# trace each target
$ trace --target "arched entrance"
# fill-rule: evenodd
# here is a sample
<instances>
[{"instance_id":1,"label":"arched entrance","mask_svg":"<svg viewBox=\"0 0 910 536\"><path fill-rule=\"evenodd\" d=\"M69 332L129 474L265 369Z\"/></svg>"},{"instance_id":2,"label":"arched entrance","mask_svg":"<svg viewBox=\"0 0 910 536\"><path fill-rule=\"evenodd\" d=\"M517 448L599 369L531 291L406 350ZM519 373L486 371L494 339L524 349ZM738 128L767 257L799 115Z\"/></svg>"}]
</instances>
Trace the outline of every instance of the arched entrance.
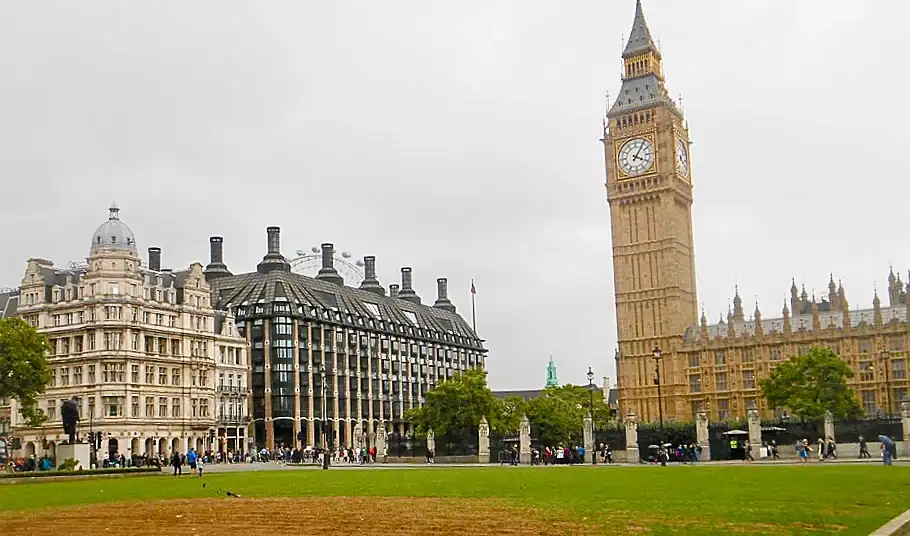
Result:
<instances>
[{"instance_id":1,"label":"arched entrance","mask_svg":"<svg viewBox=\"0 0 910 536\"><path fill-rule=\"evenodd\" d=\"M137 438L132 438L130 445L130 456L137 456L141 455L140 450L140 440Z\"/></svg>"},{"instance_id":2,"label":"arched entrance","mask_svg":"<svg viewBox=\"0 0 910 536\"><path fill-rule=\"evenodd\" d=\"M107 450L110 458L112 459L119 451L119 441L115 438L110 438L108 442L108 448Z\"/></svg>"},{"instance_id":3,"label":"arched entrance","mask_svg":"<svg viewBox=\"0 0 910 536\"><path fill-rule=\"evenodd\" d=\"M48 445L47 456L56 463L56 443L53 441L49 441Z\"/></svg>"},{"instance_id":4,"label":"arched entrance","mask_svg":"<svg viewBox=\"0 0 910 536\"><path fill-rule=\"evenodd\" d=\"M24 456L27 458L31 456L35 455L35 444L32 442L27 442L24 446Z\"/></svg>"},{"instance_id":5,"label":"arched entrance","mask_svg":"<svg viewBox=\"0 0 910 536\"><path fill-rule=\"evenodd\" d=\"M168 450L167 442L165 438L160 438L158 442L158 453L162 455L168 456L170 454Z\"/></svg>"},{"instance_id":6,"label":"arched entrance","mask_svg":"<svg viewBox=\"0 0 910 536\"><path fill-rule=\"evenodd\" d=\"M178 438L173 438L171 442L171 453L180 453L181 451Z\"/></svg>"},{"instance_id":7,"label":"arched entrance","mask_svg":"<svg viewBox=\"0 0 910 536\"><path fill-rule=\"evenodd\" d=\"M205 452L203 439L199 438L196 439L196 444L195 448L196 452L201 454Z\"/></svg>"},{"instance_id":8,"label":"arched entrance","mask_svg":"<svg viewBox=\"0 0 910 536\"><path fill-rule=\"evenodd\" d=\"M142 453L146 456L147 456L151 457L154 449L154 440L151 438L147 438L145 441L144 452Z\"/></svg>"}]
</instances>

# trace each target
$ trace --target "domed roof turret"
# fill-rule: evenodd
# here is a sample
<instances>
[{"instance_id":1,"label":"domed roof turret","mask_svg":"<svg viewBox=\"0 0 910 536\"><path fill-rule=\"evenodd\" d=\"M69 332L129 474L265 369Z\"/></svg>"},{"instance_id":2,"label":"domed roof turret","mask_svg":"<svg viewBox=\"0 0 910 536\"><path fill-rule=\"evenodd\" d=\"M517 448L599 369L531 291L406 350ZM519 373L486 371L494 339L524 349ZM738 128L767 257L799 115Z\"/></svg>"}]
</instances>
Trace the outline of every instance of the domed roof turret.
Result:
<instances>
[{"instance_id":1,"label":"domed roof turret","mask_svg":"<svg viewBox=\"0 0 910 536\"><path fill-rule=\"evenodd\" d=\"M92 238L91 249L101 248L110 249L123 249L135 252L137 251L135 238L128 226L119 219L119 209L116 205L112 205L109 210L109 219L97 228Z\"/></svg>"}]
</instances>

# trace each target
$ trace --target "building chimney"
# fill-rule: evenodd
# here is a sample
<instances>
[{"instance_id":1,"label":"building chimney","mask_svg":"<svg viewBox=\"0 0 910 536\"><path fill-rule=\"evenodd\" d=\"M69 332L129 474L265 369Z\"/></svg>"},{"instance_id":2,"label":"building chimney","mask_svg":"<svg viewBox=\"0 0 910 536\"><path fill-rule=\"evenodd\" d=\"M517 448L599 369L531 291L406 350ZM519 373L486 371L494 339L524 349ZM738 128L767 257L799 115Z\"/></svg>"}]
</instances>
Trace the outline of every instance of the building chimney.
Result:
<instances>
[{"instance_id":1,"label":"building chimney","mask_svg":"<svg viewBox=\"0 0 910 536\"><path fill-rule=\"evenodd\" d=\"M266 229L267 233L267 253L262 260L257 266L257 272L262 273L266 273L277 270L290 272L290 266L286 259L280 254L280 228L275 226L271 226Z\"/></svg>"},{"instance_id":2,"label":"building chimney","mask_svg":"<svg viewBox=\"0 0 910 536\"><path fill-rule=\"evenodd\" d=\"M398 298L399 296L399 285L397 284L390 284L389 289L389 294L391 298Z\"/></svg>"},{"instance_id":3,"label":"building chimney","mask_svg":"<svg viewBox=\"0 0 910 536\"><path fill-rule=\"evenodd\" d=\"M385 295L385 290L379 282L376 276L375 263L375 256L365 256L363 260L364 264L364 270L365 278L360 287L360 289L380 295Z\"/></svg>"},{"instance_id":4,"label":"building chimney","mask_svg":"<svg viewBox=\"0 0 910 536\"><path fill-rule=\"evenodd\" d=\"M162 251L160 247L149 247L148 250L148 266L150 270L157 272L161 272L161 255Z\"/></svg>"},{"instance_id":5,"label":"building chimney","mask_svg":"<svg viewBox=\"0 0 910 536\"><path fill-rule=\"evenodd\" d=\"M228 269L223 260L223 237L213 235L210 239L210 263L206 268L204 272L207 281L211 281L220 277L229 276L233 275Z\"/></svg>"},{"instance_id":6,"label":"building chimney","mask_svg":"<svg viewBox=\"0 0 910 536\"><path fill-rule=\"evenodd\" d=\"M401 270L401 289L399 293L399 298L410 302L419 305L422 303L420 298L413 289L412 284L412 268L408 267L403 267Z\"/></svg>"},{"instance_id":7,"label":"building chimney","mask_svg":"<svg viewBox=\"0 0 910 536\"><path fill-rule=\"evenodd\" d=\"M341 286L344 284L344 278L338 273L334 267L334 247L332 243L323 243L321 246L322 260L322 265L315 279L323 280Z\"/></svg>"},{"instance_id":8,"label":"building chimney","mask_svg":"<svg viewBox=\"0 0 910 536\"><path fill-rule=\"evenodd\" d=\"M456 313L456 308L448 298L447 295L447 278L437 278L437 299L433 306L435 307L452 313Z\"/></svg>"}]
</instances>

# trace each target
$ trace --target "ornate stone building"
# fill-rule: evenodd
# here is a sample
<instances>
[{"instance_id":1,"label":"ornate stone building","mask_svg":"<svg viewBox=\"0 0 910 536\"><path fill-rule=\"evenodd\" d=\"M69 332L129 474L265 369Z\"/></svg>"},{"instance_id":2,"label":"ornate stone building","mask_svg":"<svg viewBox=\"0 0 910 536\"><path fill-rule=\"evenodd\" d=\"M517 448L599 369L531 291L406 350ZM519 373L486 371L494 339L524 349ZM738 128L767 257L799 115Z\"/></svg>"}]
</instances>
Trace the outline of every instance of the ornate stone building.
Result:
<instances>
[{"instance_id":1,"label":"ornate stone building","mask_svg":"<svg viewBox=\"0 0 910 536\"><path fill-rule=\"evenodd\" d=\"M201 263L177 272L161 268L161 249L150 247L148 263L141 262L133 232L119 218L119 209L111 207L109 218L94 232L86 264L60 269L47 260L30 258L19 291L18 315L49 338L52 380L39 404L50 420L42 428L25 428L12 400L12 435L22 438L24 454L39 453L45 439L52 446L63 438L60 410L62 402L75 396L80 408L82 434L91 431L103 434L102 451L132 456L212 448L215 432L241 449L247 436L246 369L248 361L247 342L239 336L232 315L215 310ZM222 395L235 396L240 403L226 406ZM225 376L235 378L234 383L222 383Z\"/></svg>"},{"instance_id":2,"label":"ornate stone building","mask_svg":"<svg viewBox=\"0 0 910 536\"><path fill-rule=\"evenodd\" d=\"M638 0L633 25L623 56L624 71L619 95L609 109L604 128L607 197L611 211L618 346L615 358L621 412L633 412L644 421L656 420L660 414L658 400L660 392L664 418L689 420L702 409L714 420L745 416L747 409L757 408L766 419L782 412L779 408L768 408L759 393L758 380L768 376L775 363L806 352L813 346L828 346L849 362L856 372L853 384L867 413L895 412L907 395L908 288L893 273L889 276L888 307L884 307L876 294L872 309L850 311L844 289L830 279L827 296L818 301L792 284L790 299L779 318L764 319L757 306L748 320L737 291L727 318L711 326L697 311L692 221L692 168L689 153L689 134L681 109L669 98L661 68L662 56L653 41Z\"/></svg>"},{"instance_id":3,"label":"ornate stone building","mask_svg":"<svg viewBox=\"0 0 910 536\"><path fill-rule=\"evenodd\" d=\"M646 408L658 396L653 380L653 348L668 350L678 347L686 328L698 322L691 209L692 191L688 130L681 110L668 95L661 65L662 56L652 39L639 1L636 6L632 31L622 56L624 68L620 93L608 111L604 127L607 197L611 212L615 296L618 340L617 367L619 396L623 410L633 409L640 415L651 415Z\"/></svg>"},{"instance_id":4,"label":"ornate stone building","mask_svg":"<svg viewBox=\"0 0 910 536\"><path fill-rule=\"evenodd\" d=\"M280 249L280 228L267 228L267 252L254 272L233 275L222 262L222 238L211 238L211 262L205 272L215 297L215 307L235 313L239 330L251 346L252 432L258 447L293 446L298 436L308 445L320 444L333 437L335 446L365 444L378 432L380 423L388 433L408 433L402 414L424 402L426 392L443 380L470 368L484 367L486 353L481 340L447 297L447 279L437 279L437 297L433 305L424 304L412 285L412 269L401 268L401 284L390 284L388 294L376 278L375 257L364 257L365 279L358 289L345 285L343 277L334 269L333 244L322 244L322 267L315 278L294 273Z\"/></svg>"},{"instance_id":5,"label":"ornate stone building","mask_svg":"<svg viewBox=\"0 0 910 536\"><path fill-rule=\"evenodd\" d=\"M18 289L0 289L0 318L15 316L18 302ZM0 438L8 436L10 431L11 421L11 415L9 401L4 398L0 398Z\"/></svg>"}]
</instances>

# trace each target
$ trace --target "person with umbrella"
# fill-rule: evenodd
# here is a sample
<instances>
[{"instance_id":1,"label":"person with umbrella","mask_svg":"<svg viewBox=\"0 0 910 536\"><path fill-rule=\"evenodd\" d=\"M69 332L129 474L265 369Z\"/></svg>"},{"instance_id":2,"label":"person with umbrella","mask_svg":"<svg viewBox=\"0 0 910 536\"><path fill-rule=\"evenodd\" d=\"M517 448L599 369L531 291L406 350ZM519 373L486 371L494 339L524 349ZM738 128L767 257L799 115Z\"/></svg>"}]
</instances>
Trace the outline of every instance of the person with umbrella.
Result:
<instances>
[{"instance_id":1,"label":"person with umbrella","mask_svg":"<svg viewBox=\"0 0 910 536\"><path fill-rule=\"evenodd\" d=\"M894 442L890 437L883 435L879 435L878 437L881 442L882 455L883 459L883 464L887 466L892 465L892 460L896 452L896 446Z\"/></svg>"}]
</instances>

